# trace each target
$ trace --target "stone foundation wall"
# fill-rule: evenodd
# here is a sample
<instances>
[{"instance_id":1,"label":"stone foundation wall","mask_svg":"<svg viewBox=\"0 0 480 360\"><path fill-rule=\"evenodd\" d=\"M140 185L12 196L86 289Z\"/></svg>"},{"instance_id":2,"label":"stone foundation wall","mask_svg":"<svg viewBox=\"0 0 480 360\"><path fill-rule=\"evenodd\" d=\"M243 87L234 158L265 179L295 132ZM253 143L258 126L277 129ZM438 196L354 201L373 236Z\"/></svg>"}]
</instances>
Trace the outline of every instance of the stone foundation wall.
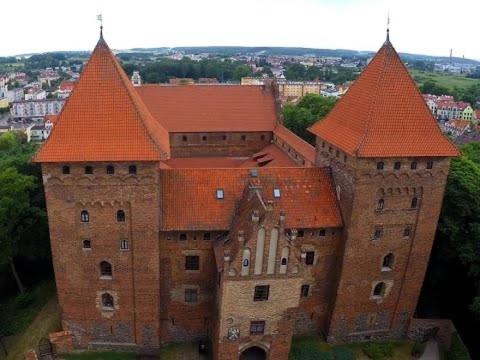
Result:
<instances>
[{"instance_id":1,"label":"stone foundation wall","mask_svg":"<svg viewBox=\"0 0 480 360\"><path fill-rule=\"evenodd\" d=\"M422 341L426 335L432 331L433 329L438 328L436 339L443 348L450 349L452 337L457 331L452 321L448 319L423 319L413 318L410 323L410 326L408 330L408 338L413 341Z\"/></svg>"}]
</instances>

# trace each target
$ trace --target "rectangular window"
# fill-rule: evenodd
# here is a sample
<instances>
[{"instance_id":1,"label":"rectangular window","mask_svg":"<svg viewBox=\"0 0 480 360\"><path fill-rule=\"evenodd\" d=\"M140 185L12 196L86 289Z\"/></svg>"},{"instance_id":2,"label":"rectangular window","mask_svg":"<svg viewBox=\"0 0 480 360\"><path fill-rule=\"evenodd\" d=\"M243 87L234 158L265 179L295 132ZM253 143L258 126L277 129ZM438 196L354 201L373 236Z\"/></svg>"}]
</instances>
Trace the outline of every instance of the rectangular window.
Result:
<instances>
[{"instance_id":1,"label":"rectangular window","mask_svg":"<svg viewBox=\"0 0 480 360\"><path fill-rule=\"evenodd\" d=\"M210 240L211 238L211 234L207 232L208 233L204 233L203 238L205 240Z\"/></svg>"},{"instance_id":2,"label":"rectangular window","mask_svg":"<svg viewBox=\"0 0 480 360\"><path fill-rule=\"evenodd\" d=\"M188 270L199 270L199 256L186 256L185 259L185 269Z\"/></svg>"},{"instance_id":3,"label":"rectangular window","mask_svg":"<svg viewBox=\"0 0 480 360\"><path fill-rule=\"evenodd\" d=\"M309 251L307 252L306 253L306 259L305 261L306 265L312 265L314 264L315 252L313 251Z\"/></svg>"},{"instance_id":4,"label":"rectangular window","mask_svg":"<svg viewBox=\"0 0 480 360\"><path fill-rule=\"evenodd\" d=\"M179 240L187 240L187 235L185 233L181 233L179 236Z\"/></svg>"},{"instance_id":5,"label":"rectangular window","mask_svg":"<svg viewBox=\"0 0 480 360\"><path fill-rule=\"evenodd\" d=\"M224 193L223 189L217 189L216 192L216 198L219 199L223 199L224 197Z\"/></svg>"},{"instance_id":6,"label":"rectangular window","mask_svg":"<svg viewBox=\"0 0 480 360\"><path fill-rule=\"evenodd\" d=\"M309 293L309 287L311 287L307 284L301 286L301 297L308 297Z\"/></svg>"},{"instance_id":7,"label":"rectangular window","mask_svg":"<svg viewBox=\"0 0 480 360\"><path fill-rule=\"evenodd\" d=\"M254 301L264 301L268 300L269 294L269 285L257 285L259 286L255 286L254 297Z\"/></svg>"},{"instance_id":8,"label":"rectangular window","mask_svg":"<svg viewBox=\"0 0 480 360\"><path fill-rule=\"evenodd\" d=\"M128 250L129 248L128 240L126 239L122 239L120 243L120 249L123 250Z\"/></svg>"},{"instance_id":9,"label":"rectangular window","mask_svg":"<svg viewBox=\"0 0 480 360\"><path fill-rule=\"evenodd\" d=\"M250 324L250 334L253 335L260 335L264 334L265 328L265 321L252 321Z\"/></svg>"},{"instance_id":10,"label":"rectangular window","mask_svg":"<svg viewBox=\"0 0 480 360\"><path fill-rule=\"evenodd\" d=\"M304 237L304 230L300 229L299 231L298 229L297 236L298 237Z\"/></svg>"},{"instance_id":11,"label":"rectangular window","mask_svg":"<svg viewBox=\"0 0 480 360\"><path fill-rule=\"evenodd\" d=\"M322 237L326 236L326 230L324 229L320 229L319 232L319 236Z\"/></svg>"},{"instance_id":12,"label":"rectangular window","mask_svg":"<svg viewBox=\"0 0 480 360\"><path fill-rule=\"evenodd\" d=\"M185 289L185 302L191 303L195 303L198 302L198 290L196 289Z\"/></svg>"},{"instance_id":13,"label":"rectangular window","mask_svg":"<svg viewBox=\"0 0 480 360\"><path fill-rule=\"evenodd\" d=\"M383 235L383 228L376 228L374 232L374 234L373 239L375 240L379 240Z\"/></svg>"},{"instance_id":14,"label":"rectangular window","mask_svg":"<svg viewBox=\"0 0 480 360\"><path fill-rule=\"evenodd\" d=\"M280 189L278 188L274 188L274 197L276 198L280 198L281 194Z\"/></svg>"}]
</instances>

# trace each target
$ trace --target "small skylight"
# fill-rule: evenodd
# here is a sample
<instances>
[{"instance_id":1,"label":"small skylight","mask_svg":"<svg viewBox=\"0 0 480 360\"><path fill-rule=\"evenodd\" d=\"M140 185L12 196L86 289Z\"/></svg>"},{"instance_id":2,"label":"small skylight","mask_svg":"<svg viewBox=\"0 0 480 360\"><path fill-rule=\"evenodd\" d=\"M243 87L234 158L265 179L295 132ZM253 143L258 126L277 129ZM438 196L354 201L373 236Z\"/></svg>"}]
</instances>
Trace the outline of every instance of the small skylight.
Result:
<instances>
[{"instance_id":1,"label":"small skylight","mask_svg":"<svg viewBox=\"0 0 480 360\"><path fill-rule=\"evenodd\" d=\"M223 199L224 197L224 190L222 189L217 189L216 192L216 198L219 199Z\"/></svg>"},{"instance_id":2,"label":"small skylight","mask_svg":"<svg viewBox=\"0 0 480 360\"><path fill-rule=\"evenodd\" d=\"M280 189L278 188L274 188L274 197L276 198L280 198L281 194Z\"/></svg>"}]
</instances>

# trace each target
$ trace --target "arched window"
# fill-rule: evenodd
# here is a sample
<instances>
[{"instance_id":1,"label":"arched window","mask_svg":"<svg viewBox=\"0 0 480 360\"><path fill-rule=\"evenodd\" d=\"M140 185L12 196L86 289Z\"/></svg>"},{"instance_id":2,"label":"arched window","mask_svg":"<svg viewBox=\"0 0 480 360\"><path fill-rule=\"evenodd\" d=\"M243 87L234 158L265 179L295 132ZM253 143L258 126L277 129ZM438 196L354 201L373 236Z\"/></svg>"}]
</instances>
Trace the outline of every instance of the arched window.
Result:
<instances>
[{"instance_id":1,"label":"arched window","mask_svg":"<svg viewBox=\"0 0 480 360\"><path fill-rule=\"evenodd\" d=\"M118 210L117 213L117 222L125 222L125 212L122 210Z\"/></svg>"},{"instance_id":2,"label":"arched window","mask_svg":"<svg viewBox=\"0 0 480 360\"><path fill-rule=\"evenodd\" d=\"M106 173L110 175L113 175L115 172L114 166L112 165L108 165L106 168Z\"/></svg>"},{"instance_id":3,"label":"arched window","mask_svg":"<svg viewBox=\"0 0 480 360\"><path fill-rule=\"evenodd\" d=\"M65 174L70 174L70 167L68 166L63 166L62 169L62 173Z\"/></svg>"},{"instance_id":4,"label":"arched window","mask_svg":"<svg viewBox=\"0 0 480 360\"><path fill-rule=\"evenodd\" d=\"M129 174L136 175L137 173L137 166L135 165L130 165L129 168Z\"/></svg>"},{"instance_id":5,"label":"arched window","mask_svg":"<svg viewBox=\"0 0 480 360\"><path fill-rule=\"evenodd\" d=\"M248 267L249 265L249 259L244 259L243 261L243 265L244 267Z\"/></svg>"},{"instance_id":6,"label":"arched window","mask_svg":"<svg viewBox=\"0 0 480 360\"><path fill-rule=\"evenodd\" d=\"M83 248L86 249L91 249L91 240L87 239L85 240L83 240Z\"/></svg>"},{"instance_id":7,"label":"arched window","mask_svg":"<svg viewBox=\"0 0 480 360\"><path fill-rule=\"evenodd\" d=\"M106 261L102 261L100 264L100 272L101 276L105 276L110 277L112 276L112 267L110 263Z\"/></svg>"},{"instance_id":8,"label":"arched window","mask_svg":"<svg viewBox=\"0 0 480 360\"><path fill-rule=\"evenodd\" d=\"M375 285L373 292L373 296L379 297L383 297L385 293L385 283L383 282L381 282Z\"/></svg>"},{"instance_id":9,"label":"arched window","mask_svg":"<svg viewBox=\"0 0 480 360\"><path fill-rule=\"evenodd\" d=\"M382 210L384 209L385 203L384 199L382 198L383 199L379 199L377 203L377 210Z\"/></svg>"},{"instance_id":10,"label":"arched window","mask_svg":"<svg viewBox=\"0 0 480 360\"><path fill-rule=\"evenodd\" d=\"M383 259L382 268L391 269L392 269L394 262L394 256L392 253L388 253Z\"/></svg>"},{"instance_id":11,"label":"arched window","mask_svg":"<svg viewBox=\"0 0 480 360\"><path fill-rule=\"evenodd\" d=\"M84 172L86 173L84 174L93 174L93 167L91 166L85 166Z\"/></svg>"},{"instance_id":12,"label":"arched window","mask_svg":"<svg viewBox=\"0 0 480 360\"><path fill-rule=\"evenodd\" d=\"M103 295L102 293L102 307L105 308L113 309L114 307L114 301L113 296L108 293L104 293Z\"/></svg>"},{"instance_id":13,"label":"arched window","mask_svg":"<svg viewBox=\"0 0 480 360\"><path fill-rule=\"evenodd\" d=\"M88 211L84 210L82 210L81 213L81 222L85 223L89 222L89 215Z\"/></svg>"},{"instance_id":14,"label":"arched window","mask_svg":"<svg viewBox=\"0 0 480 360\"><path fill-rule=\"evenodd\" d=\"M287 265L287 258L282 258L281 261L281 265L283 266Z\"/></svg>"},{"instance_id":15,"label":"arched window","mask_svg":"<svg viewBox=\"0 0 480 360\"><path fill-rule=\"evenodd\" d=\"M377 170L383 170L384 168L384 162L378 162L377 165Z\"/></svg>"},{"instance_id":16,"label":"arched window","mask_svg":"<svg viewBox=\"0 0 480 360\"><path fill-rule=\"evenodd\" d=\"M418 200L415 196L413 199L412 197L411 204L411 208L416 208L418 203Z\"/></svg>"},{"instance_id":17,"label":"arched window","mask_svg":"<svg viewBox=\"0 0 480 360\"><path fill-rule=\"evenodd\" d=\"M245 276L249 275L250 256L251 254L250 249L246 248L244 249L243 250L243 256L241 274L243 276Z\"/></svg>"}]
</instances>

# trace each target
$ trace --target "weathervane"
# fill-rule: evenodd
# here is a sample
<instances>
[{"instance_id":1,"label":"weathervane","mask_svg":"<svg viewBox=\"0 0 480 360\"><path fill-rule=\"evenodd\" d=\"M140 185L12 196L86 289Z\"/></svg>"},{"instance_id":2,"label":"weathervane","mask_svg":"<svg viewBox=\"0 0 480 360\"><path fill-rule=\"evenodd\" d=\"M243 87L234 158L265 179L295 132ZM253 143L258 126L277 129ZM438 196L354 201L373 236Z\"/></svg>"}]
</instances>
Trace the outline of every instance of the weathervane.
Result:
<instances>
[{"instance_id":1,"label":"weathervane","mask_svg":"<svg viewBox=\"0 0 480 360\"><path fill-rule=\"evenodd\" d=\"M100 37L103 37L103 18L101 13L97 15L97 21L101 22L100 23Z\"/></svg>"}]
</instances>

